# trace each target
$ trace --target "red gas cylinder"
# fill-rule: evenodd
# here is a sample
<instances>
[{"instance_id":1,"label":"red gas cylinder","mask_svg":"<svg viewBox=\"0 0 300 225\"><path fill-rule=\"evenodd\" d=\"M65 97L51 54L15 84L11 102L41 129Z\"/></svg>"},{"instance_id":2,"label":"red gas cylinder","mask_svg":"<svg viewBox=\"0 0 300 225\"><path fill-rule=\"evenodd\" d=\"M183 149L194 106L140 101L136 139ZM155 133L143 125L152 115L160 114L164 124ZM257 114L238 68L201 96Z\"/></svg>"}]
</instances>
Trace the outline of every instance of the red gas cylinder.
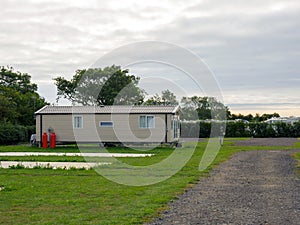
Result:
<instances>
[{"instance_id":1,"label":"red gas cylinder","mask_svg":"<svg viewBox=\"0 0 300 225\"><path fill-rule=\"evenodd\" d=\"M50 148L55 148L56 146L56 135L53 131L53 133L51 133L50 138Z\"/></svg>"},{"instance_id":2,"label":"red gas cylinder","mask_svg":"<svg viewBox=\"0 0 300 225\"><path fill-rule=\"evenodd\" d=\"M42 138L42 148L47 148L48 146L48 137L47 133L43 133Z\"/></svg>"}]
</instances>

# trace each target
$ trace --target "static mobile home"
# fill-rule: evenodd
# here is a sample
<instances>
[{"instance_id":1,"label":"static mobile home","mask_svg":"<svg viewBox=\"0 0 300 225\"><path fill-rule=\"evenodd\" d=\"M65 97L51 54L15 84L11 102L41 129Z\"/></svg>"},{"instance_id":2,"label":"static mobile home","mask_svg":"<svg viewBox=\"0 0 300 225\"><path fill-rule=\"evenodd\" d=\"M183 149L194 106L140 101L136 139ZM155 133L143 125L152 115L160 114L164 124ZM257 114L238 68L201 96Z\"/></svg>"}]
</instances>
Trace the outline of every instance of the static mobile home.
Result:
<instances>
[{"instance_id":1,"label":"static mobile home","mask_svg":"<svg viewBox=\"0 0 300 225\"><path fill-rule=\"evenodd\" d=\"M180 106L127 106L115 105L113 106L46 106L39 110L35 113L36 119L36 141L41 145L43 133L55 133L57 143L110 143L178 143L180 134L179 123Z\"/></svg>"}]
</instances>

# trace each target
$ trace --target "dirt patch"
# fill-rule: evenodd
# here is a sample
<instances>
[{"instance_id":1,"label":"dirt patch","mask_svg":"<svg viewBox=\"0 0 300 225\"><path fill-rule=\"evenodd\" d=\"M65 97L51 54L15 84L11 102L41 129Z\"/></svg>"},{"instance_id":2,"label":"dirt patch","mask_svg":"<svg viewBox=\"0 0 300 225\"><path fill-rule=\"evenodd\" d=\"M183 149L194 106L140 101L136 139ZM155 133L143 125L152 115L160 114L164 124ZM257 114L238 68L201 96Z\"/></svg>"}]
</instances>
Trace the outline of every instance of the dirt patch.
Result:
<instances>
[{"instance_id":1,"label":"dirt patch","mask_svg":"<svg viewBox=\"0 0 300 225\"><path fill-rule=\"evenodd\" d=\"M295 171L296 162L291 156L292 151L250 151L248 152L240 152L234 155L231 159L212 171L211 176L203 180L180 196L177 200L169 204L169 210L162 213L161 217L151 224L295 224L299 224L300 214L300 179L296 176Z\"/></svg>"},{"instance_id":2,"label":"dirt patch","mask_svg":"<svg viewBox=\"0 0 300 225\"><path fill-rule=\"evenodd\" d=\"M238 141L236 141L235 144L237 146L294 146L297 141L300 141L296 138L252 138L248 140Z\"/></svg>"}]
</instances>

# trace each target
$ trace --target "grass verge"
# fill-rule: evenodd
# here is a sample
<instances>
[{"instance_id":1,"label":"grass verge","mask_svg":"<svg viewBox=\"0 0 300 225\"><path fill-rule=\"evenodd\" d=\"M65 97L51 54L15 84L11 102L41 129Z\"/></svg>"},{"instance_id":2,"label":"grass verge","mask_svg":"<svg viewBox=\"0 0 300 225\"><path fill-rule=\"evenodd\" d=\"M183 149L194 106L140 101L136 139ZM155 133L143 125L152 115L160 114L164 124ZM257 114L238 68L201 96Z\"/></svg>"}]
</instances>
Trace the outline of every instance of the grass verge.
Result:
<instances>
[{"instance_id":1,"label":"grass verge","mask_svg":"<svg viewBox=\"0 0 300 225\"><path fill-rule=\"evenodd\" d=\"M215 166L231 157L236 152L250 150L263 150L270 149L270 147L231 146L231 141L225 142L211 166L204 171L200 172L198 168L199 163L206 146L206 142L200 142L197 147L192 157L186 165L175 175L163 182L148 186L134 187L121 185L110 181L97 174L94 170L70 170L24 169L0 169L0 224L141 224L149 220L158 214L158 212L166 208L166 204L187 188L198 182L199 179L208 175L209 171ZM165 149L159 148L151 151L157 154L149 158L122 158L121 160L133 165L148 165L162 160L172 153L173 149ZM272 149L282 149L282 147L271 147ZM33 156L32 160L41 159ZM3 148L7 151L13 151L7 148Z\"/></svg>"},{"instance_id":2,"label":"grass verge","mask_svg":"<svg viewBox=\"0 0 300 225\"><path fill-rule=\"evenodd\" d=\"M300 152L296 152L298 153L294 153L293 156L297 161L297 165L296 172L300 177Z\"/></svg>"}]
</instances>

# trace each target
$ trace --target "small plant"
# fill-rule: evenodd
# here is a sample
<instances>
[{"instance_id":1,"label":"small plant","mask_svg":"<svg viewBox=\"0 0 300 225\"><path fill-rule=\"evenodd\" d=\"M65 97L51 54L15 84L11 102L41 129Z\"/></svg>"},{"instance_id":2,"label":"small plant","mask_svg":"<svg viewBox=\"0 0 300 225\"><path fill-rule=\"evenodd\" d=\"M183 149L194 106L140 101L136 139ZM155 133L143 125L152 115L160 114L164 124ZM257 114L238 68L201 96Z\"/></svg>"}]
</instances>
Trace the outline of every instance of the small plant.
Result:
<instances>
[{"instance_id":1,"label":"small plant","mask_svg":"<svg viewBox=\"0 0 300 225\"><path fill-rule=\"evenodd\" d=\"M21 164L19 164L15 165L9 166L9 168L14 169L25 169L25 166Z\"/></svg>"}]
</instances>

